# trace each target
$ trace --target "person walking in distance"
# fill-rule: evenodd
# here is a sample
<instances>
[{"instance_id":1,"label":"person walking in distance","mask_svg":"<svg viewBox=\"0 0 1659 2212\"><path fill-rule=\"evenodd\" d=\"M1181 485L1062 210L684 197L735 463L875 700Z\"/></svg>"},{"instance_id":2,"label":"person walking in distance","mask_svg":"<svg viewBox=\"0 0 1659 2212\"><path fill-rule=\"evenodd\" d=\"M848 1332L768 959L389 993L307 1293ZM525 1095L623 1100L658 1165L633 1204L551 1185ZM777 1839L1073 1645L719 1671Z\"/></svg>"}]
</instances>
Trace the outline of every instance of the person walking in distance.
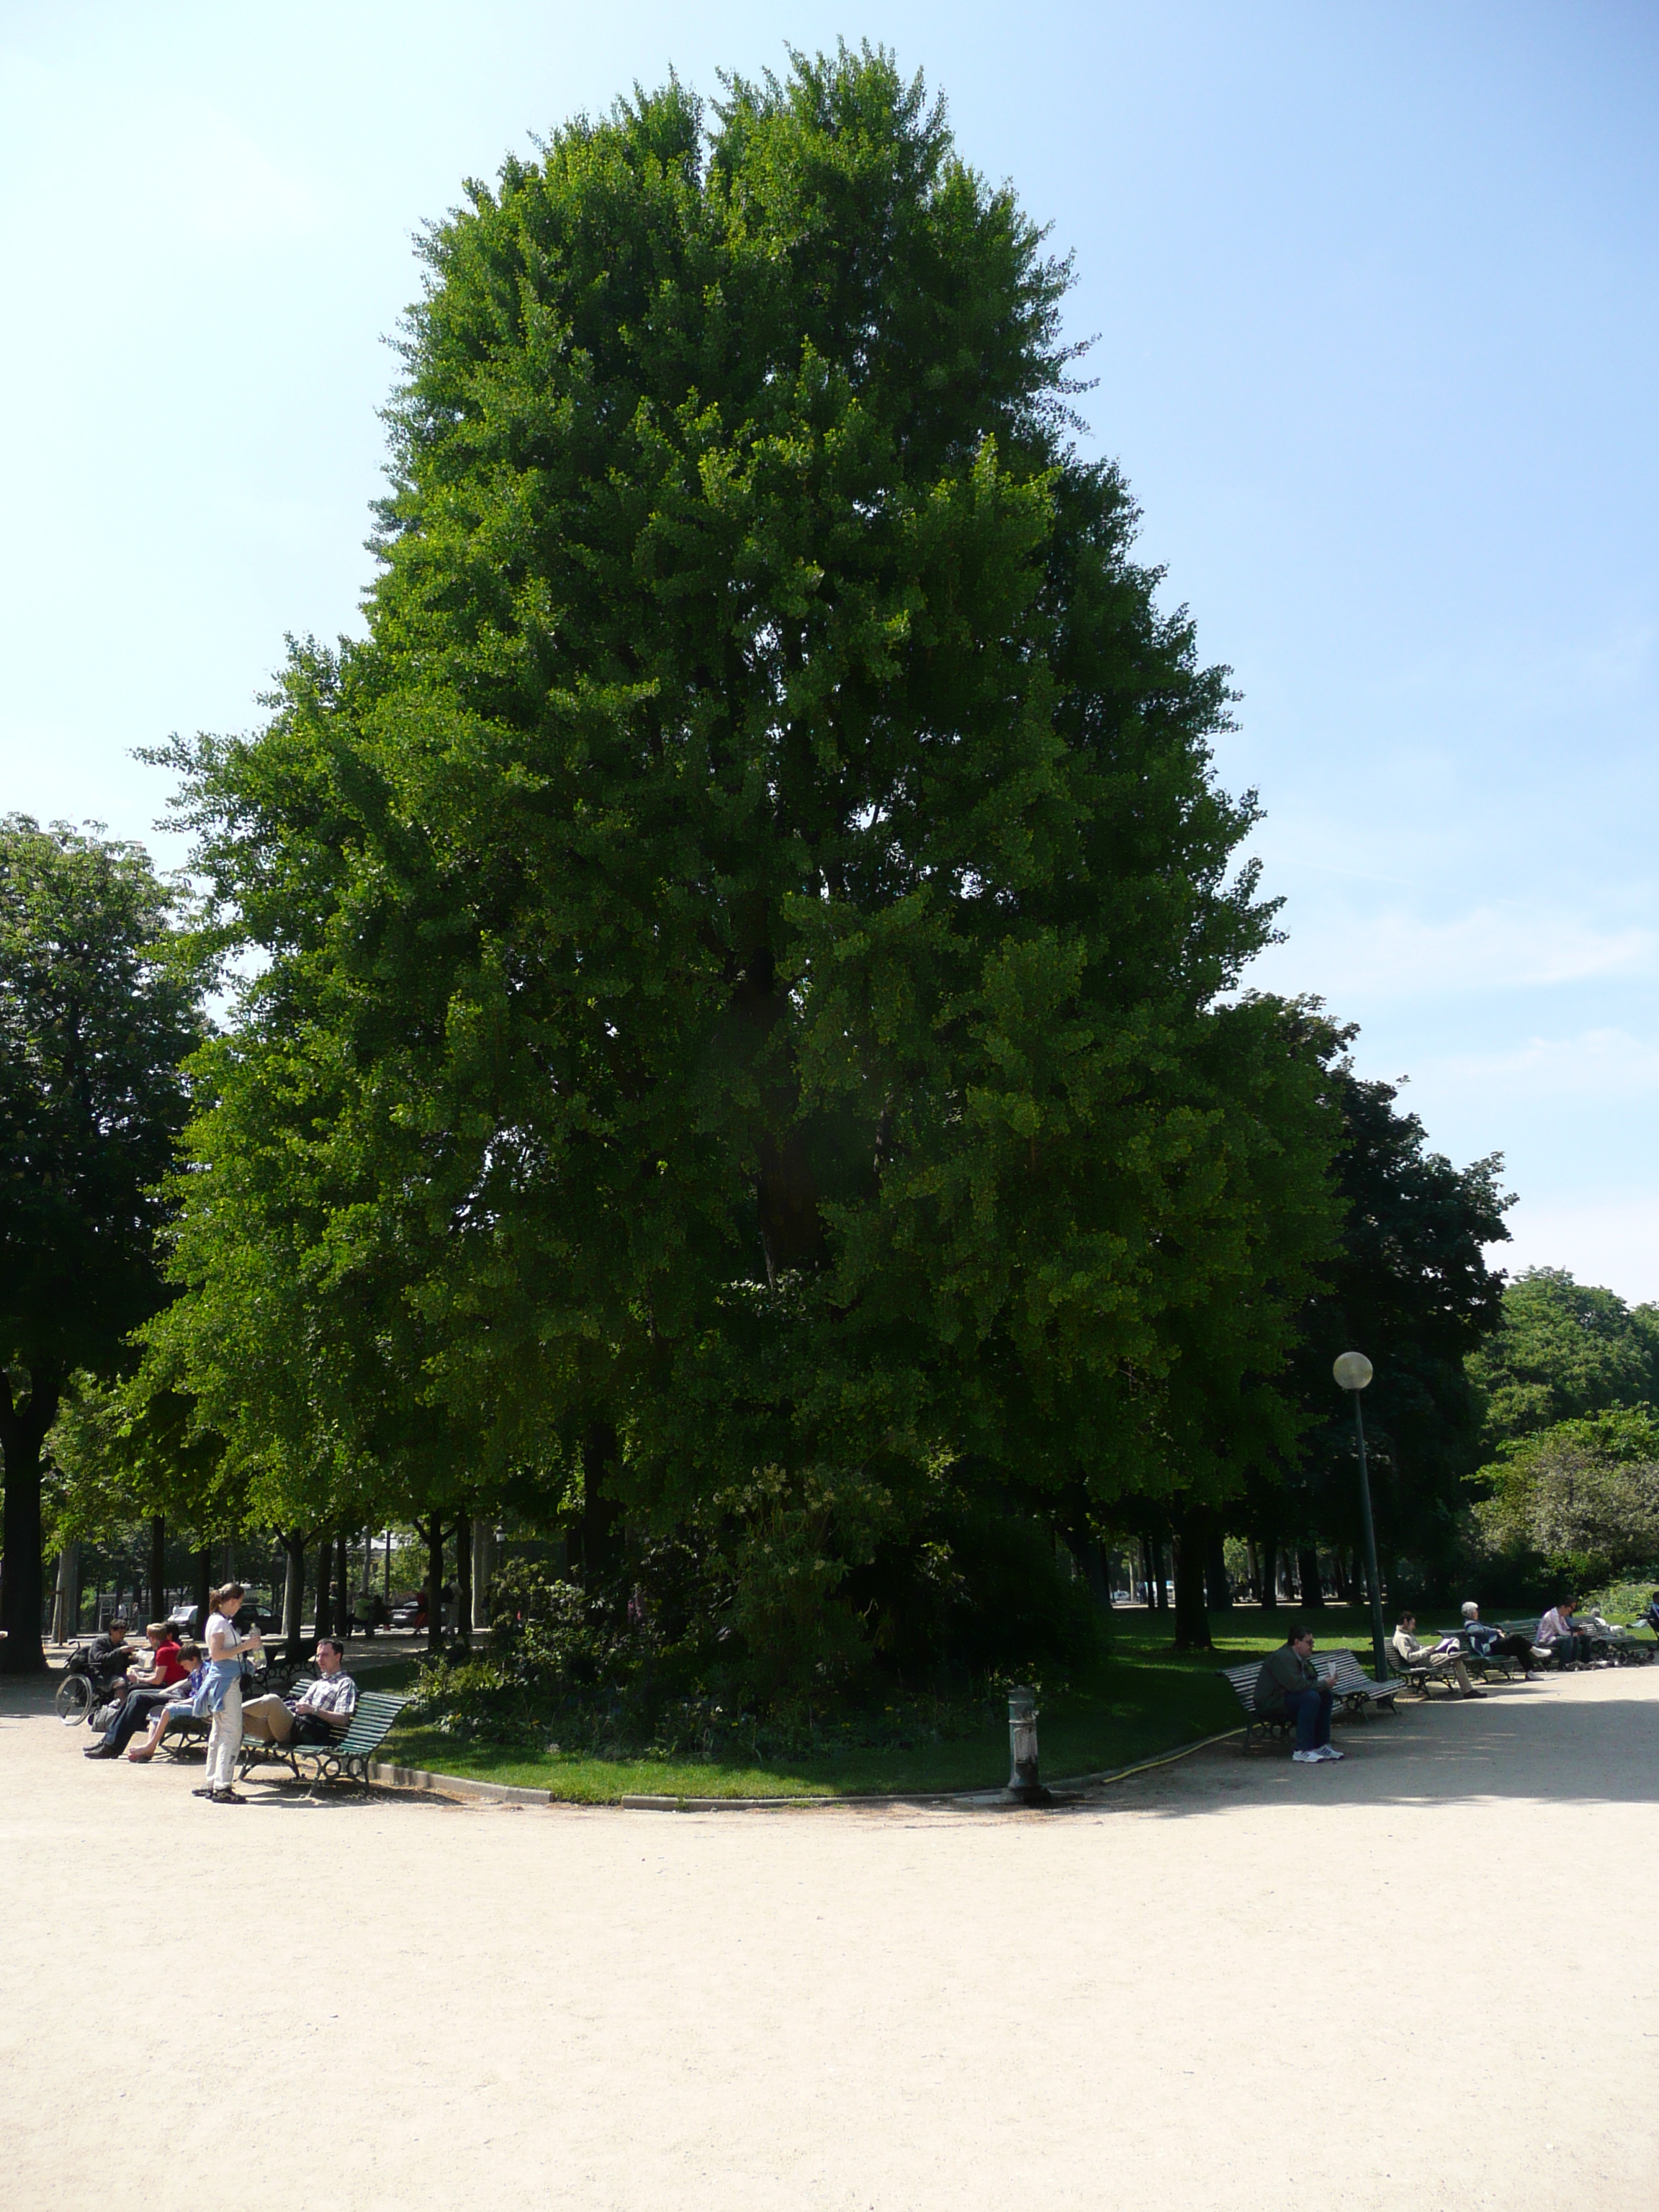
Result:
<instances>
[{"instance_id":1,"label":"person walking in distance","mask_svg":"<svg viewBox=\"0 0 1659 2212\"><path fill-rule=\"evenodd\" d=\"M262 1638L257 1626L246 1638L238 1636L234 1620L245 1595L243 1586L232 1582L211 1592L206 1641L208 1668L193 1707L198 1715L210 1715L205 1785L192 1793L215 1802L240 1804L247 1801L234 1790L236 1755L242 1738L242 1653L262 1650Z\"/></svg>"}]
</instances>

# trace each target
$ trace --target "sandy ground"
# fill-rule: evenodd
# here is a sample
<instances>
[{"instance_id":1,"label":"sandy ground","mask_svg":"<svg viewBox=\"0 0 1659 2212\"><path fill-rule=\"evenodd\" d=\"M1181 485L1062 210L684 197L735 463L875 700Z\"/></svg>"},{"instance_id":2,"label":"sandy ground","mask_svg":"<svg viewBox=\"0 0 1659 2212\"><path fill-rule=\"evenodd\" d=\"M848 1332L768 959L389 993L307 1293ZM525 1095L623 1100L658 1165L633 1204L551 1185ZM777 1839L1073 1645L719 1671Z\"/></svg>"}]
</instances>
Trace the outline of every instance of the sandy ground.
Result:
<instances>
[{"instance_id":1,"label":"sandy ground","mask_svg":"<svg viewBox=\"0 0 1659 2212\"><path fill-rule=\"evenodd\" d=\"M200 1764L111 1769L15 1690L0 1702L0 2205L7 2212L74 2212L182 2191L288 2206L673 2208L1085 2207L1122 2198L1209 2212L1451 2212L1650 2191L1659 2143L1659 1921L1654 1872L1659 1745L1659 1667L1574 1677L1346 1728L1346 1759L1316 1768L1222 1747L1061 1814L820 1810L700 1815L464 1806L407 1797L318 1801L271 1781L241 1810L194 1801ZM164 2082L157 2068L206 2040L212 2055Z\"/></svg>"}]
</instances>

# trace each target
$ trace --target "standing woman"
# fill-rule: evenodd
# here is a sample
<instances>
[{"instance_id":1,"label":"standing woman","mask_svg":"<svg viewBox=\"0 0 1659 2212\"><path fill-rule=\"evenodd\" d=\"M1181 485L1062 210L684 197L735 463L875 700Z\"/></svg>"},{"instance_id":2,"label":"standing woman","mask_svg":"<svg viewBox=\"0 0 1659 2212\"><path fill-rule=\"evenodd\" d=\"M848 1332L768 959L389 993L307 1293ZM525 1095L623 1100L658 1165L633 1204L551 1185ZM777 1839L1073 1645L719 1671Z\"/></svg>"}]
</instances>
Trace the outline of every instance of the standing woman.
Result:
<instances>
[{"instance_id":1,"label":"standing woman","mask_svg":"<svg viewBox=\"0 0 1659 2212\"><path fill-rule=\"evenodd\" d=\"M198 1716L210 1716L207 1754L207 1784L191 1793L219 1803L243 1804L247 1801L234 1791L235 1761L242 1735L242 1653L262 1650L262 1638L257 1627L247 1638L239 1638L234 1622L245 1595L243 1585L232 1582L211 1592L206 1641L207 1669L192 1708Z\"/></svg>"}]
</instances>

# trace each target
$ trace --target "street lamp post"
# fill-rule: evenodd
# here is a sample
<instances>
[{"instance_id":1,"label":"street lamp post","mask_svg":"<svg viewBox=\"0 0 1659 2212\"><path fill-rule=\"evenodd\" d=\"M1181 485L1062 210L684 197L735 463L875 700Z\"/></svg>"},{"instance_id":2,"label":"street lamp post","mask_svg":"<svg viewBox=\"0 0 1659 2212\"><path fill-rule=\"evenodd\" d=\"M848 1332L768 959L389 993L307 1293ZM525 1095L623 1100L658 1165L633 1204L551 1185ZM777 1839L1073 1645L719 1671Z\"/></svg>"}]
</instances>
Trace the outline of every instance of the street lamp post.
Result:
<instances>
[{"instance_id":1,"label":"street lamp post","mask_svg":"<svg viewBox=\"0 0 1659 2212\"><path fill-rule=\"evenodd\" d=\"M1373 1377L1372 1363L1361 1352L1345 1352L1334 1361L1333 1372L1337 1385L1352 1395L1357 1437L1363 1528L1372 1618L1375 1676L1380 1683L1389 1674L1371 1500L1369 1482L1360 1395Z\"/></svg>"}]
</instances>

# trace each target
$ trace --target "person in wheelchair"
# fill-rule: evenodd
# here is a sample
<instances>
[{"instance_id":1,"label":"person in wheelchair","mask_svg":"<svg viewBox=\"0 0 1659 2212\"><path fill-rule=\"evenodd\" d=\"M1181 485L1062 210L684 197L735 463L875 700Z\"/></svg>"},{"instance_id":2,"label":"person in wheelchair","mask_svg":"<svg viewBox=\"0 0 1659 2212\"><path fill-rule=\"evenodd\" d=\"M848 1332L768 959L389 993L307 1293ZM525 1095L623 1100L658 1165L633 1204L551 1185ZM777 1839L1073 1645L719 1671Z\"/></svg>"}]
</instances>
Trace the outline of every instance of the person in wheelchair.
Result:
<instances>
[{"instance_id":1,"label":"person in wheelchair","mask_svg":"<svg viewBox=\"0 0 1659 2212\"><path fill-rule=\"evenodd\" d=\"M245 1736L280 1744L321 1744L337 1741L349 1729L356 1696L356 1682L343 1668L343 1646L333 1638L323 1638L315 1648L319 1676L285 1698L271 1693L249 1700L242 1708Z\"/></svg>"},{"instance_id":2,"label":"person in wheelchair","mask_svg":"<svg viewBox=\"0 0 1659 2212\"><path fill-rule=\"evenodd\" d=\"M126 1641L127 1623L124 1616L112 1617L106 1630L95 1638L87 1656L88 1670L100 1702L127 1687L127 1669L137 1655Z\"/></svg>"},{"instance_id":3,"label":"person in wheelchair","mask_svg":"<svg viewBox=\"0 0 1659 2212\"><path fill-rule=\"evenodd\" d=\"M145 1632L152 1658L149 1668L131 1670L126 1678L129 1686L122 1703L109 1720L98 1743L88 1748L84 1756L98 1759L118 1759L155 1709L169 1702L174 1687L188 1673L178 1642L167 1623L151 1623Z\"/></svg>"}]
</instances>

